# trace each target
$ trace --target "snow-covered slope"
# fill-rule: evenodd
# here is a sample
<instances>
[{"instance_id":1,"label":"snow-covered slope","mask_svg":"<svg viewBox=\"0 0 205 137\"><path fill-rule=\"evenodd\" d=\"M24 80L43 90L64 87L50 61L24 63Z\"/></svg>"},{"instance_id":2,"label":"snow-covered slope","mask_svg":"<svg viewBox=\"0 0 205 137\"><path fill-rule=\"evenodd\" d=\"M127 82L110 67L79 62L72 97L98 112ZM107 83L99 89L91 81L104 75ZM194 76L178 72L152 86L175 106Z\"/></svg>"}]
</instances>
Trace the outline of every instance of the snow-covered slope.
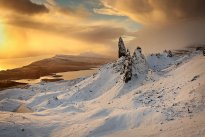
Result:
<instances>
[{"instance_id":1,"label":"snow-covered slope","mask_svg":"<svg viewBox=\"0 0 205 137\"><path fill-rule=\"evenodd\" d=\"M122 136L145 137L149 136L156 137L160 136L164 137L193 136L201 137L205 136L205 57L197 52L193 53L169 58L164 55L160 55L160 57L152 56L147 56L147 62L138 52L134 60L133 73L138 75L126 84L123 79L124 56L115 62L105 65L95 74L85 79L80 79L69 81L62 81L51 83L41 83L33 85L26 89L8 89L0 92L0 136L15 136L19 137L26 136L32 136L36 137L40 136L63 137L93 137L104 136L117 137Z\"/></svg>"}]
</instances>

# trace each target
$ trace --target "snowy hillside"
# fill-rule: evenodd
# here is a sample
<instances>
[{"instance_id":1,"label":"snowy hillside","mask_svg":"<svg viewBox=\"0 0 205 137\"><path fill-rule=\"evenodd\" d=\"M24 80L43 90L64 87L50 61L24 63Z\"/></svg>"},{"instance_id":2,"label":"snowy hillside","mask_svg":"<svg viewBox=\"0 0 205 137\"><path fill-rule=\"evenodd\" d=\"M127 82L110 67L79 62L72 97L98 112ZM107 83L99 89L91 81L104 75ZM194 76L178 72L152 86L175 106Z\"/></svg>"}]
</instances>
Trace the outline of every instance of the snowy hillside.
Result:
<instances>
[{"instance_id":1,"label":"snowy hillside","mask_svg":"<svg viewBox=\"0 0 205 137\"><path fill-rule=\"evenodd\" d=\"M175 55L172 57L167 57L164 53L159 55L151 55L145 58L138 49L132 57L132 79L126 83L124 81L125 67L129 70L129 66L123 64L126 63L126 57L122 57L115 62L102 66L98 72L90 77L69 81L62 81L50 83L42 83L36 84L24 89L8 89L0 92L0 136L20 137L25 136L39 137L40 136L45 137L49 136L54 137L95 137L102 136L117 137L122 136L145 137L149 136L156 137L176 137L180 136L187 137L205 137L205 58L200 51L194 51L181 55Z\"/></svg>"}]
</instances>

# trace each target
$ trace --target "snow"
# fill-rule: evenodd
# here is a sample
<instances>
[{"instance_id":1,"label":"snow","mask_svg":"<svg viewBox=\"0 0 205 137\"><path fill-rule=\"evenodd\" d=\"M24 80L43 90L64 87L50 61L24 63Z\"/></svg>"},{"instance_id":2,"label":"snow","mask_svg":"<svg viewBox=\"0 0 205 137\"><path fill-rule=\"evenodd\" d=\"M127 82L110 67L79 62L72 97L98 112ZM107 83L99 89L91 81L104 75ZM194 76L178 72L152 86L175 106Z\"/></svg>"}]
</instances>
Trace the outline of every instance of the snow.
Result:
<instances>
[{"instance_id":1,"label":"snow","mask_svg":"<svg viewBox=\"0 0 205 137\"><path fill-rule=\"evenodd\" d=\"M8 111L12 112L16 110L20 105L20 103L16 100L8 99L4 99L0 101L0 107L2 111Z\"/></svg>"},{"instance_id":2,"label":"snow","mask_svg":"<svg viewBox=\"0 0 205 137\"><path fill-rule=\"evenodd\" d=\"M193 136L201 137L205 136L205 70L205 58L197 52L193 52L189 54L178 55L170 58L163 54L159 56L153 55L137 58L142 55L137 53L135 63L135 72L137 76L127 83L124 83L123 76L121 71L123 67L124 56L115 62L102 66L97 73L89 77L68 81L61 81L49 83L42 82L37 84L32 85L26 89L17 88L4 90L0 92L0 136L17 137L27 136L36 137L40 136L63 137L93 137L106 136L113 137L126 136L133 137L137 136L144 137L150 136L155 137L164 137L171 136L175 137L182 136L182 137Z\"/></svg>"}]
</instances>

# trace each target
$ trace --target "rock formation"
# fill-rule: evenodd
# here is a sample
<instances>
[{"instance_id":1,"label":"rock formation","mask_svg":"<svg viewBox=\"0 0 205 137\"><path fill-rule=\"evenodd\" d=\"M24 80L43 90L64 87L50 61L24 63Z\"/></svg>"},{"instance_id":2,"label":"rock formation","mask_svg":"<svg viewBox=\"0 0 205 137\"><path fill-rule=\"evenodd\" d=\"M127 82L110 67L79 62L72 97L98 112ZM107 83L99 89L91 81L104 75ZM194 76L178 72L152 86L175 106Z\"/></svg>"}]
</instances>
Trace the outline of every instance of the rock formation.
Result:
<instances>
[{"instance_id":1,"label":"rock formation","mask_svg":"<svg viewBox=\"0 0 205 137\"><path fill-rule=\"evenodd\" d=\"M126 60L125 58L124 70L125 68L124 73L125 71L124 79L125 83L129 82L131 80L132 76L132 59L130 53L129 49L128 51L127 49Z\"/></svg>"},{"instance_id":2,"label":"rock formation","mask_svg":"<svg viewBox=\"0 0 205 137\"><path fill-rule=\"evenodd\" d=\"M173 57L172 51L170 49L167 54L167 57Z\"/></svg>"},{"instance_id":3,"label":"rock formation","mask_svg":"<svg viewBox=\"0 0 205 137\"><path fill-rule=\"evenodd\" d=\"M148 66L145 58L140 47L137 47L132 56L131 55L129 50L128 49L126 50L124 43L121 37L120 36L118 45L119 47L119 57L121 60L123 64L123 69L120 73L124 75L123 81L124 80L125 83L128 83L133 77L137 78L139 74L140 75L148 72ZM124 58L121 58L122 57Z\"/></svg>"},{"instance_id":4,"label":"rock formation","mask_svg":"<svg viewBox=\"0 0 205 137\"><path fill-rule=\"evenodd\" d=\"M137 47L136 50L140 52L138 53L142 53L141 47Z\"/></svg>"},{"instance_id":5,"label":"rock formation","mask_svg":"<svg viewBox=\"0 0 205 137\"><path fill-rule=\"evenodd\" d=\"M143 56L141 48L138 47L134 52L132 58L132 65L133 63L132 68L133 66L132 72L133 76L137 77L139 75L147 73L148 69L148 65L144 55Z\"/></svg>"},{"instance_id":6,"label":"rock formation","mask_svg":"<svg viewBox=\"0 0 205 137\"><path fill-rule=\"evenodd\" d=\"M118 57L121 58L122 56L126 56L126 49L122 38L120 36L118 44L119 50Z\"/></svg>"}]
</instances>

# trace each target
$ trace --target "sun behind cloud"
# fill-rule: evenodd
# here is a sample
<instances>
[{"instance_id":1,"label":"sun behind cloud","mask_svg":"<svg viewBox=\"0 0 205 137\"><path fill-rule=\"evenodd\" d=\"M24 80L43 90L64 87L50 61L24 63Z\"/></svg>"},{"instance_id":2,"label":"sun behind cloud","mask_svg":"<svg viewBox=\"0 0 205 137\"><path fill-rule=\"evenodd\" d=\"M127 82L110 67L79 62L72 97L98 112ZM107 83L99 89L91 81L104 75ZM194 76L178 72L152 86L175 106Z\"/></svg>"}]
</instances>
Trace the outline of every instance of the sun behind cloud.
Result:
<instances>
[{"instance_id":1,"label":"sun behind cloud","mask_svg":"<svg viewBox=\"0 0 205 137\"><path fill-rule=\"evenodd\" d=\"M115 55L117 51L116 42L120 36L132 38L126 41L126 44L132 52L137 45L142 47L145 52L157 52L165 48L178 47L186 46L188 43L192 43L196 41L204 42L204 19L204 5L204 1L200 0L189 0L185 4L184 0L163 0L127 0L126 3L122 0L49 0L0 0L0 59L23 57L56 54L81 54L89 52L111 56ZM193 39L198 33L202 34L199 40L197 36L197 40ZM168 41L177 41L170 46ZM189 21L194 21L198 23L186 23ZM178 41L172 39L174 38Z\"/></svg>"}]
</instances>

